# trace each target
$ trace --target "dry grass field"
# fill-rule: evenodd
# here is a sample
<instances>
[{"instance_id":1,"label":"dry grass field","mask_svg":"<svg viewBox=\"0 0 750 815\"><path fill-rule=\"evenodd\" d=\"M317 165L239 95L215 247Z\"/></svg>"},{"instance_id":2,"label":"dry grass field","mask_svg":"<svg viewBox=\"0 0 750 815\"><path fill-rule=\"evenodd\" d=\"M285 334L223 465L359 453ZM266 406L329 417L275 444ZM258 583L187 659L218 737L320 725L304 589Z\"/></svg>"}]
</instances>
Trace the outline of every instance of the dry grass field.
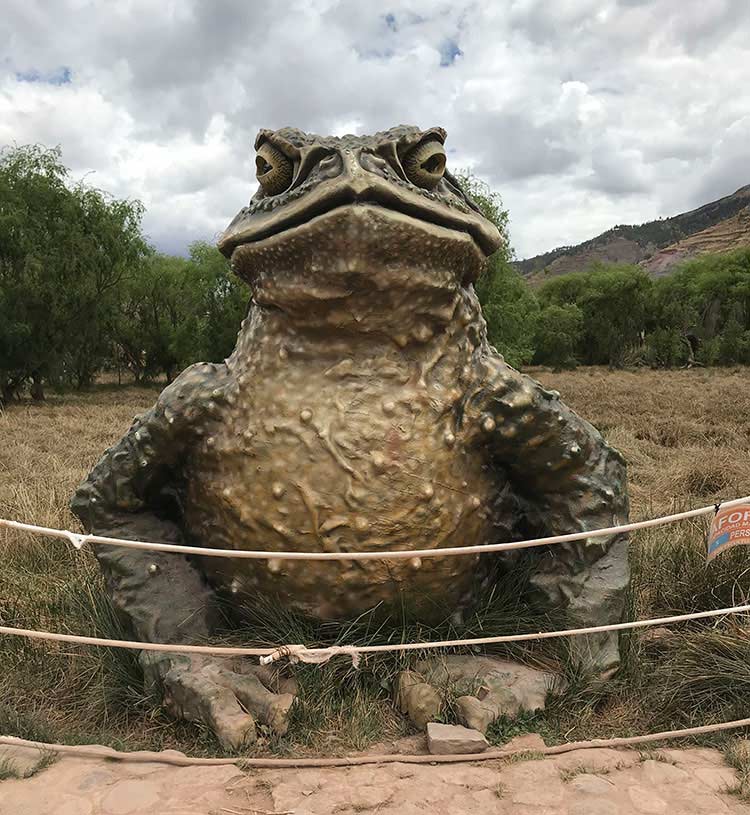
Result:
<instances>
[{"instance_id":1,"label":"dry grass field","mask_svg":"<svg viewBox=\"0 0 750 815\"><path fill-rule=\"evenodd\" d=\"M531 375L560 392L565 400L599 428L629 461L633 519L750 494L750 373L747 369L611 372L600 368L569 372L530 371ZM636 633L625 637L625 661L619 676L604 685L568 670L568 688L541 713L514 723L499 723L491 733L496 742L524 729L538 730L549 740L628 734L743 717L750 714L750 645L744 620L732 619ZM92 741L130 748L175 746L198 754L216 749L208 735L189 725L174 725L143 692L137 661L130 652L39 643L8 637L0 638L0 732L47 740ZM14 404L0 414L0 516L63 528L77 528L66 506L69 495L102 451L126 430L133 416L151 404L159 389L102 386L87 394L51 395L45 404ZM109 610L92 554L74 552L67 543L0 530L0 622L9 625L110 636L126 636ZM705 566L705 522L701 520L639 533L632 539L633 586L629 614L633 618L714 608L742 602L750 595L750 549L734 549ZM365 747L368 743L405 732L406 725L391 705L389 685L397 664L380 661L355 674L343 664L297 668L302 697L289 736L257 748L277 753L311 751L331 753ZM274 623L265 620L264 638L305 635L278 614ZM516 630L520 620L506 620L491 611L483 629L490 634Z\"/></svg>"}]
</instances>

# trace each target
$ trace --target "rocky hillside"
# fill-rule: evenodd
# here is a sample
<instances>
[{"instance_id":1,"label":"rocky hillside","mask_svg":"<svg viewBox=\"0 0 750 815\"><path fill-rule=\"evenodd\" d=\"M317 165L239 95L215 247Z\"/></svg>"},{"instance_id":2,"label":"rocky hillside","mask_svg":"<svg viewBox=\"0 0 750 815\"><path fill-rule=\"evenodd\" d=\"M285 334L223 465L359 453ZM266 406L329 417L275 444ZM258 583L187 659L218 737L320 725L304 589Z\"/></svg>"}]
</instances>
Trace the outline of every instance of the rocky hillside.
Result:
<instances>
[{"instance_id":1,"label":"rocky hillside","mask_svg":"<svg viewBox=\"0 0 750 815\"><path fill-rule=\"evenodd\" d=\"M666 274L677 262L702 253L727 251L750 244L750 185L742 187L732 194L688 212L636 226L618 225L596 237L575 246L565 246L537 256L516 262L516 268L532 283L541 282L549 277L583 270L594 261L617 263L638 263L656 276Z\"/></svg>"}]
</instances>

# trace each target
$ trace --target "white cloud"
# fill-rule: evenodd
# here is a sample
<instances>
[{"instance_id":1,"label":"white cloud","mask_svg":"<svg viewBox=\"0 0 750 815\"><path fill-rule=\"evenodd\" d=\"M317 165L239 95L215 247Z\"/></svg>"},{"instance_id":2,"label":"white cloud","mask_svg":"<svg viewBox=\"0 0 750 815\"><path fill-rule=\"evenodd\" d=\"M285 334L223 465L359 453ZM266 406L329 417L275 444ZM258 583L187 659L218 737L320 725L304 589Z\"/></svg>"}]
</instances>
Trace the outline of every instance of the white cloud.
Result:
<instances>
[{"instance_id":1,"label":"white cloud","mask_svg":"<svg viewBox=\"0 0 750 815\"><path fill-rule=\"evenodd\" d=\"M192 238L213 238L253 193L251 144L258 128L291 125L323 133L370 132L401 123L447 127L452 166L472 166L502 194L511 212L513 242L520 257L584 239L616 223L639 222L692 207L750 182L750 46L747 39L750 5L744 0L560 0L553 4L536 0L482 1L396 0L385 6L362 0L236 0L149 2L5 0L0 39L7 44L0 66L0 142L59 144L72 171L117 195L141 198L147 206L146 230L159 248L180 252Z\"/></svg>"}]
</instances>

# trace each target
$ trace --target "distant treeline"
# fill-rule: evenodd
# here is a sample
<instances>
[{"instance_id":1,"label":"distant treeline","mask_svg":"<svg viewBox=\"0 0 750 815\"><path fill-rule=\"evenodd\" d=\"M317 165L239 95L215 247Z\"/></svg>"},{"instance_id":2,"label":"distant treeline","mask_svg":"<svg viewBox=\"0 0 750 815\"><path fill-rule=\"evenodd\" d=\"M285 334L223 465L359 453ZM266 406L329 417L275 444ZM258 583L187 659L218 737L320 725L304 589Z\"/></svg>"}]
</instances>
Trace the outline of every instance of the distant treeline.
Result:
<instances>
[{"instance_id":1,"label":"distant treeline","mask_svg":"<svg viewBox=\"0 0 750 815\"><path fill-rule=\"evenodd\" d=\"M505 267L491 269L494 274L482 294L490 339L513 364L541 364L559 369L585 365L673 367L704 365L750 364L750 247L719 255L705 255L682 264L670 276L654 279L637 266L595 264L585 271L552 278L534 292Z\"/></svg>"},{"instance_id":2,"label":"distant treeline","mask_svg":"<svg viewBox=\"0 0 750 815\"><path fill-rule=\"evenodd\" d=\"M28 389L33 398L43 399L46 384L86 388L101 371L128 371L138 382L163 375L169 380L194 360L219 361L230 354L249 299L246 287L231 274L228 263L214 247L201 241L191 244L188 259L158 254L142 235L143 206L137 201L118 200L83 183L71 184L59 150L33 145L0 150L0 404ZM603 266L552 279L534 292L509 264L508 215L499 197L468 172L461 177L464 186L506 238L505 246L490 259L488 271L477 284L492 343L516 366L537 362L559 368L585 364L674 366L750 363L750 248L721 256L706 256L688 263L669 277L654 280L636 266Z\"/></svg>"},{"instance_id":3,"label":"distant treeline","mask_svg":"<svg viewBox=\"0 0 750 815\"><path fill-rule=\"evenodd\" d=\"M705 255L682 264L670 276L654 279L638 266L597 263L582 271L553 278L534 291L510 264L509 250L501 250L490 259L488 273L476 286L487 322L489 339L512 365L538 364L561 368L585 365L676 367L694 365L750 364L750 247L719 255ZM486 215L496 223L507 238L508 215L497 195L471 177L463 181Z\"/></svg>"}]
</instances>

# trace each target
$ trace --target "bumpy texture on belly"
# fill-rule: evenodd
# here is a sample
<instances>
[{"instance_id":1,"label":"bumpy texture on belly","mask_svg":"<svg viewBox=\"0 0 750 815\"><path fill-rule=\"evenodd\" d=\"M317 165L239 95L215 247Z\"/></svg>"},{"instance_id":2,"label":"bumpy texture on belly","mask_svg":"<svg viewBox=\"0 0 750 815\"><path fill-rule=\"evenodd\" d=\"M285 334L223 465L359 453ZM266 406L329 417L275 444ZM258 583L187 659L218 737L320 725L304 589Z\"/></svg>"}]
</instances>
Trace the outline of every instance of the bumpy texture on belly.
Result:
<instances>
[{"instance_id":1,"label":"bumpy texture on belly","mask_svg":"<svg viewBox=\"0 0 750 815\"><path fill-rule=\"evenodd\" d=\"M283 399L276 399L283 383L264 382L263 393L233 397L217 419L215 435L206 435L188 468L185 527L193 542L221 548L345 552L397 549L428 549L486 542L492 527L494 499L503 488L476 450L465 449L450 398L443 389L408 383L388 386L354 374L332 382L313 376L283 389ZM261 595L321 618L347 618L377 606L397 607L420 619L438 619L466 598L477 574L476 556L382 561L259 561L204 558L202 565L211 582L233 593L239 604Z\"/></svg>"}]
</instances>

